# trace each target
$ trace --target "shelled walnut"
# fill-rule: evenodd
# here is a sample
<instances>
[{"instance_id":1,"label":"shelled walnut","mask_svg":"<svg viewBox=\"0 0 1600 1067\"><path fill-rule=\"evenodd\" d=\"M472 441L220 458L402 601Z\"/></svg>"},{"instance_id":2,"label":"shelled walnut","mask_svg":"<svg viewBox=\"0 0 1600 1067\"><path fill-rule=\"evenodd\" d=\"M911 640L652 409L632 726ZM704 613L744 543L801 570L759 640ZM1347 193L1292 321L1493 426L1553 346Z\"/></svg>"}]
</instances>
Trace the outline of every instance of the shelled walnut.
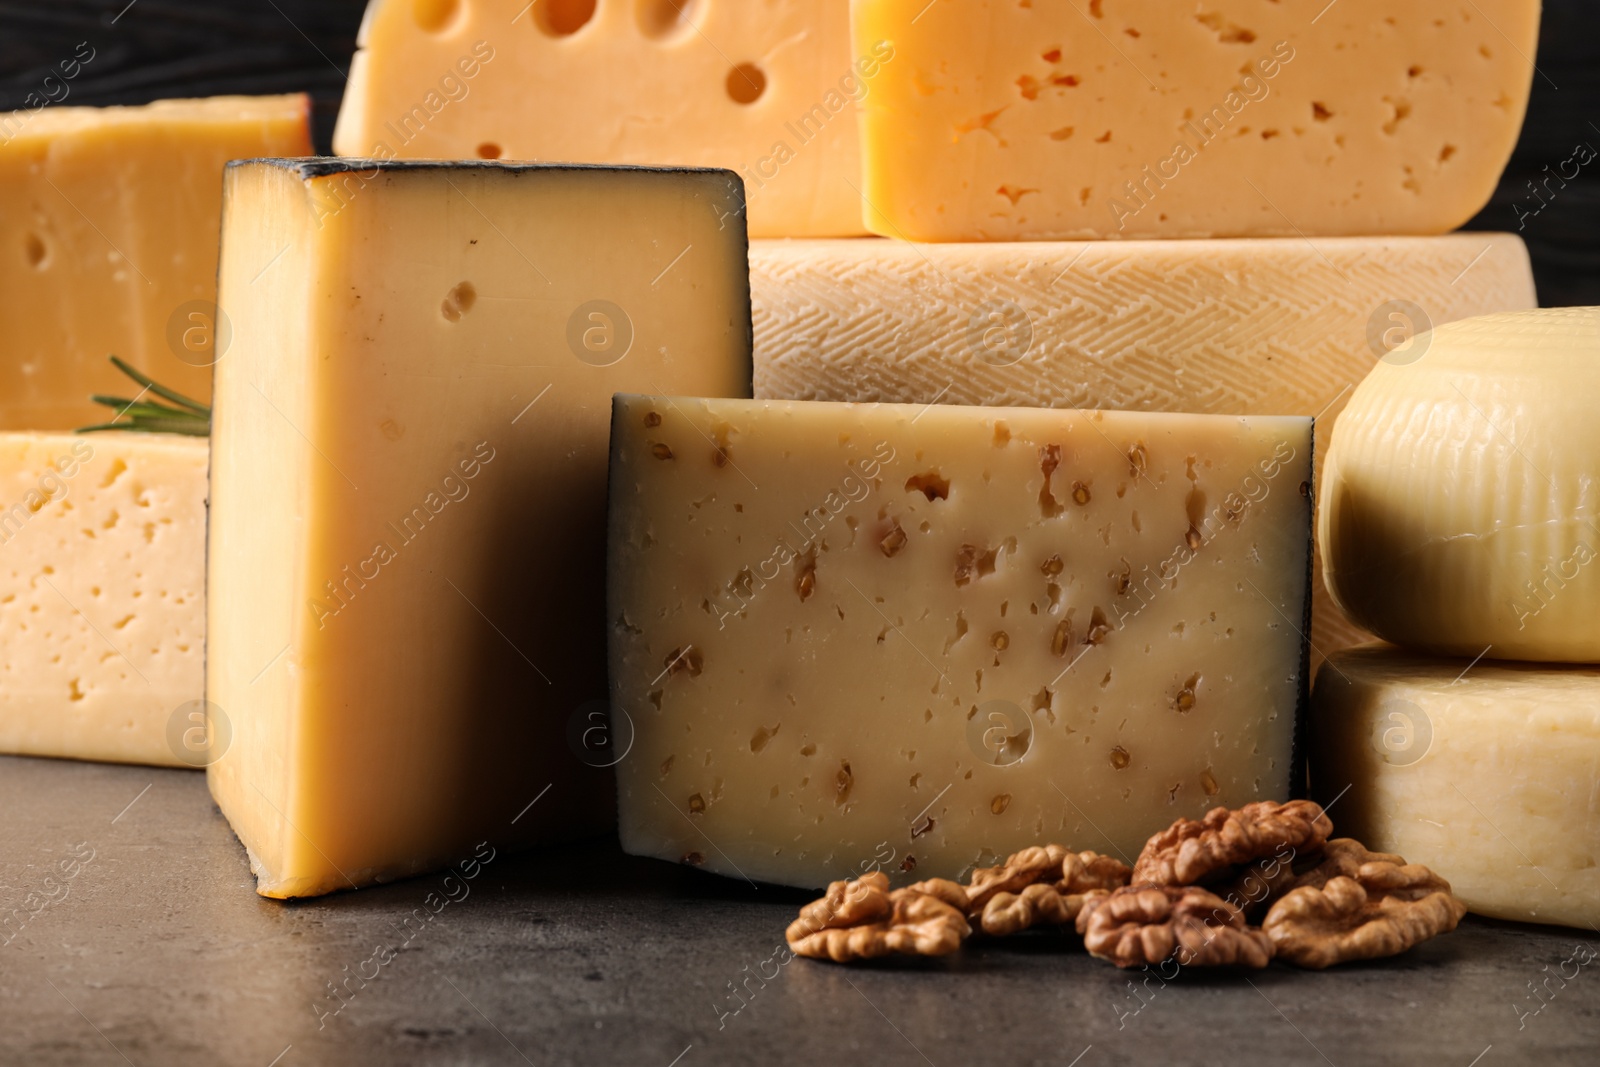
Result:
<instances>
[{"instance_id":1,"label":"shelled walnut","mask_svg":"<svg viewBox=\"0 0 1600 1067\"><path fill-rule=\"evenodd\" d=\"M1148 840L1135 864L1132 883L1169 886L1201 885L1235 876L1237 868L1273 857L1287 848L1297 853L1319 852L1333 830L1331 821L1317 804L1310 801L1298 800L1284 803L1256 802L1235 810L1215 807L1200 820L1181 819Z\"/></svg>"},{"instance_id":2,"label":"shelled walnut","mask_svg":"<svg viewBox=\"0 0 1600 1067\"><path fill-rule=\"evenodd\" d=\"M874 871L856 880L831 883L825 896L803 907L799 918L786 931L787 942L796 955L846 962L895 954L939 956L954 952L972 931L965 917L969 904L965 889L945 879L930 879L891 892L886 875Z\"/></svg>"},{"instance_id":3,"label":"shelled walnut","mask_svg":"<svg viewBox=\"0 0 1600 1067\"><path fill-rule=\"evenodd\" d=\"M1000 937L1039 925L1074 926L1091 954L1126 968L1175 960L1183 966L1261 968L1276 956L1308 969L1393 955L1457 926L1466 909L1442 877L1397 855L1372 852L1351 838L1329 839L1333 824L1321 807L1308 801L1251 803L1238 810L1214 809L1199 820L1182 819L1150 838L1133 868L1106 856L1050 844L1022 849L1000 865L975 870L967 887L937 878L892 891L882 872L831 884L825 897L806 906L786 934L795 954L846 962L894 953L943 955L957 950L974 926ZM1264 911L1262 927L1251 924Z\"/></svg>"},{"instance_id":4,"label":"shelled walnut","mask_svg":"<svg viewBox=\"0 0 1600 1067\"><path fill-rule=\"evenodd\" d=\"M1346 838L1328 840L1320 849L1299 849L1285 845L1274 855L1240 867L1231 868L1228 875L1205 882L1208 889L1241 909L1249 921L1258 923L1274 903L1293 889L1306 885L1322 886L1330 878L1341 874L1350 875L1366 858L1385 859L1404 864L1402 857L1369 852L1356 841Z\"/></svg>"},{"instance_id":5,"label":"shelled walnut","mask_svg":"<svg viewBox=\"0 0 1600 1067\"><path fill-rule=\"evenodd\" d=\"M1264 932L1247 924L1240 910L1200 887L1134 885L1090 900L1079 914L1077 924L1089 953L1124 968L1159 964L1174 958L1182 966L1264 968L1274 956L1274 945Z\"/></svg>"},{"instance_id":6,"label":"shelled walnut","mask_svg":"<svg viewBox=\"0 0 1600 1067\"><path fill-rule=\"evenodd\" d=\"M1091 851L1074 853L1059 844L1028 848L1009 857L1002 866L975 870L968 888L971 918L987 935L1007 936L1038 925L1073 925L1086 899L1128 885L1131 868L1117 860Z\"/></svg>"},{"instance_id":7,"label":"shelled walnut","mask_svg":"<svg viewBox=\"0 0 1600 1067\"><path fill-rule=\"evenodd\" d=\"M1370 852L1352 839L1330 842L1327 861L1303 877L1302 883L1273 904L1262 926L1284 961L1306 968L1321 969L1344 962L1393 956L1437 935L1454 930L1465 913L1465 907L1452 893L1448 882L1423 865L1405 863L1402 857Z\"/></svg>"},{"instance_id":8,"label":"shelled walnut","mask_svg":"<svg viewBox=\"0 0 1600 1067\"><path fill-rule=\"evenodd\" d=\"M1394 867L1406 867L1406 860L1399 855L1373 852L1356 840L1349 838L1335 838L1327 842L1313 864L1297 871L1294 878L1284 891L1302 887L1320 888L1334 877L1356 877L1366 864L1382 864ZM1380 876L1374 867L1374 877Z\"/></svg>"}]
</instances>

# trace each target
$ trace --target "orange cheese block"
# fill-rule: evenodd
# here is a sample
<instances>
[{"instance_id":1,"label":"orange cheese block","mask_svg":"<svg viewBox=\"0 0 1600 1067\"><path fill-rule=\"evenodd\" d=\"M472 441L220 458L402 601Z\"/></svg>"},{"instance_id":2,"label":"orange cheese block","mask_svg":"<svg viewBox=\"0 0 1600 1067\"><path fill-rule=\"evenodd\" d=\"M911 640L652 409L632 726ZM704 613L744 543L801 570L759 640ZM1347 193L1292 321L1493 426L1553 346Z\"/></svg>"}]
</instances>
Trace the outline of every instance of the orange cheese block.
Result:
<instances>
[{"instance_id":1,"label":"orange cheese block","mask_svg":"<svg viewBox=\"0 0 1600 1067\"><path fill-rule=\"evenodd\" d=\"M107 363L113 352L172 388L203 400L210 395L211 365L231 341L229 324L214 321L223 166L233 158L309 153L308 98L298 95L160 101L143 107L67 108L0 114L0 317L0 429L70 429L104 420L107 413L89 402L91 392L131 395L128 381Z\"/></svg>"},{"instance_id":2,"label":"orange cheese block","mask_svg":"<svg viewBox=\"0 0 1600 1067\"><path fill-rule=\"evenodd\" d=\"M856 108L892 57L883 45L852 56L846 0L538 0L371 0L333 140L337 153L381 158L480 158L722 167L739 171L747 186L750 233L756 237L864 235L859 195L860 173Z\"/></svg>"},{"instance_id":3,"label":"orange cheese block","mask_svg":"<svg viewBox=\"0 0 1600 1067\"><path fill-rule=\"evenodd\" d=\"M592 711L605 708L604 523L611 396L660 382L703 396L748 393L750 331L746 239L741 225L739 181L726 171L313 159L241 161L228 168L218 299L238 327L234 349L217 366L208 556L207 698L231 724L233 742L208 768L212 794L249 851L263 896L311 896L421 872L466 857L481 840L505 848L602 831L611 825L612 780L584 743Z\"/></svg>"},{"instance_id":4,"label":"orange cheese block","mask_svg":"<svg viewBox=\"0 0 1600 1067\"><path fill-rule=\"evenodd\" d=\"M1539 0L1410 0L1341 0L1328 4L1222 0L1179 6L1167 0L963 0L854 0L855 47L886 43L894 52L862 104L864 191L870 228L884 235L927 241L1105 238L1438 234L1457 228L1487 202L1516 142L1529 96L1540 11Z\"/></svg>"}]
</instances>

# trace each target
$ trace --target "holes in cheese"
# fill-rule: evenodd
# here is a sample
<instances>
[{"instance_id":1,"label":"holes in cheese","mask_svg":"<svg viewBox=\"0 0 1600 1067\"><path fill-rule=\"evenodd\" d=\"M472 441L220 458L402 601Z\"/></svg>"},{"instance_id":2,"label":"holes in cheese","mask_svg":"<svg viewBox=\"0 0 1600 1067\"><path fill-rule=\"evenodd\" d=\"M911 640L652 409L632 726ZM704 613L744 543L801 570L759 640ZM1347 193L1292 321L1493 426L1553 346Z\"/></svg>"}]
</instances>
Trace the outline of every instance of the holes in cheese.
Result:
<instances>
[{"instance_id":1,"label":"holes in cheese","mask_svg":"<svg viewBox=\"0 0 1600 1067\"><path fill-rule=\"evenodd\" d=\"M1180 814L1290 791L1295 716L1303 696L1311 501L1297 489L1311 474L1310 419L719 400L619 395L613 420L608 594L614 714L634 724L635 750L618 765L622 843L631 852L677 861L694 851L708 870L802 886L818 885L876 855L880 842L914 858L917 876L955 876L974 863L1050 838L1134 853L1148 835ZM1054 458L1057 486L1094 485L1087 500L1047 514L1039 508L1042 452ZM711 463L705 444L716 426L730 427L738 444L728 465ZM1197 525L1187 503L1196 484L1212 503ZM659 462L660 445L679 460Z\"/></svg>"},{"instance_id":2,"label":"holes in cheese","mask_svg":"<svg viewBox=\"0 0 1600 1067\"><path fill-rule=\"evenodd\" d=\"M641 32L649 38L665 41L693 30L700 12L701 0L636 0L637 21Z\"/></svg>"},{"instance_id":3,"label":"holes in cheese","mask_svg":"<svg viewBox=\"0 0 1600 1067\"><path fill-rule=\"evenodd\" d=\"M729 97L735 102L742 105L752 104L762 96L766 88L766 75L758 65L750 62L736 64L729 72L726 83Z\"/></svg>"},{"instance_id":4,"label":"holes in cheese","mask_svg":"<svg viewBox=\"0 0 1600 1067\"><path fill-rule=\"evenodd\" d=\"M463 163L381 163L367 159L240 162L228 168L220 294L235 325L234 346L218 365L209 563L208 688L239 740L210 770L212 794L249 851L263 896L324 894L455 862L485 839L501 850L608 826L613 786L587 745L589 708L605 694L602 541L611 394L669 381L690 392L739 395L748 391L748 287L737 180L729 172ZM716 660L686 646L655 666L667 689L698 679ZM662 468L713 467L707 444L674 441L680 457Z\"/></svg>"},{"instance_id":5,"label":"holes in cheese","mask_svg":"<svg viewBox=\"0 0 1600 1067\"><path fill-rule=\"evenodd\" d=\"M1377 850L1399 853L1440 873L1472 911L1495 918L1593 928L1600 920L1600 816L1591 800L1600 774L1600 670L1424 657L1374 645L1335 654L1317 675L1309 733L1313 792L1324 804L1343 793L1337 807L1339 829Z\"/></svg>"},{"instance_id":6,"label":"holes in cheese","mask_svg":"<svg viewBox=\"0 0 1600 1067\"><path fill-rule=\"evenodd\" d=\"M531 8L535 24L545 33L553 37L565 37L574 34L588 25L595 15L597 0L543 0Z\"/></svg>"},{"instance_id":7,"label":"holes in cheese","mask_svg":"<svg viewBox=\"0 0 1600 1067\"><path fill-rule=\"evenodd\" d=\"M480 0L462 5L438 33L434 2L417 7L393 1L370 6L332 142L339 155L419 159L481 158L479 145L499 145L505 157L628 164L715 166L738 170L747 185L750 233L772 236L862 236L857 106L896 58L892 43L874 40L859 56L850 44L849 5L841 0L605 0Z\"/></svg>"},{"instance_id":8,"label":"holes in cheese","mask_svg":"<svg viewBox=\"0 0 1600 1067\"><path fill-rule=\"evenodd\" d=\"M204 573L208 442L173 434L74 435L12 432L0 434L0 645L0 752L170 766L197 765L183 744L185 710L203 695ZM183 729L168 733L175 718Z\"/></svg>"},{"instance_id":9,"label":"holes in cheese","mask_svg":"<svg viewBox=\"0 0 1600 1067\"><path fill-rule=\"evenodd\" d=\"M1600 481L1595 477L1594 414L1600 406L1600 308L1568 308L1490 315L1435 327L1379 363L1354 393L1335 427L1322 486L1321 536L1328 589L1351 617L1391 642L1447 654L1523 660L1600 662Z\"/></svg>"},{"instance_id":10,"label":"holes in cheese","mask_svg":"<svg viewBox=\"0 0 1600 1067\"><path fill-rule=\"evenodd\" d=\"M896 53L861 104L865 222L876 233L919 241L957 241L1444 233L1462 224L1487 202L1516 142L1530 92L1540 10L1539 0L1487 0L1474 6L1447 0L1417 0L1398 9L1390 0L1340 0L1336 11L1306 13L1293 4L1213 0L1186 17L1167 0L1124 0L1091 17L1076 3L928 3L924 0L860 0L852 6L856 50L890 40ZM1063 145L1074 129L1090 134Z\"/></svg>"},{"instance_id":11,"label":"holes in cheese","mask_svg":"<svg viewBox=\"0 0 1600 1067\"><path fill-rule=\"evenodd\" d=\"M477 294L475 286L470 282L464 281L453 287L446 296L441 305L441 314L448 322L459 322L472 308L476 302Z\"/></svg>"},{"instance_id":12,"label":"holes in cheese","mask_svg":"<svg viewBox=\"0 0 1600 1067\"><path fill-rule=\"evenodd\" d=\"M459 13L461 6L461 0L411 0L411 14L417 26L424 31L430 33L437 33L445 31Z\"/></svg>"}]
</instances>

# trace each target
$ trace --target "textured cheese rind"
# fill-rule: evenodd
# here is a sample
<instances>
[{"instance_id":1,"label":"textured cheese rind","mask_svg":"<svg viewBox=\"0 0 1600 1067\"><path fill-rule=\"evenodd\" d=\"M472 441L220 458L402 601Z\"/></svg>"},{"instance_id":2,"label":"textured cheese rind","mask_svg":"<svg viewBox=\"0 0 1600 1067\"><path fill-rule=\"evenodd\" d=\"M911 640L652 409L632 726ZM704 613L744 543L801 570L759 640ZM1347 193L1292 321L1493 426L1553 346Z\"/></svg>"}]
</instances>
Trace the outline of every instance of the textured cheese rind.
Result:
<instances>
[{"instance_id":1,"label":"textured cheese rind","mask_svg":"<svg viewBox=\"0 0 1600 1067\"><path fill-rule=\"evenodd\" d=\"M87 400L91 392L128 396L128 380L106 362L107 353L117 354L173 389L204 400L211 394L211 311L215 296L222 169L229 159L310 153L309 103L304 94L161 101L141 107L48 107L36 112L0 113L0 317L0 429L67 430L102 421L107 413Z\"/></svg>"},{"instance_id":2,"label":"textured cheese rind","mask_svg":"<svg viewBox=\"0 0 1600 1067\"><path fill-rule=\"evenodd\" d=\"M1445 325L1417 340L1417 359L1378 365L1354 393L1334 430L1322 487L1320 527L1328 589L1351 617L1389 641L1446 654L1543 661L1600 662L1600 470L1595 443L1595 412L1600 409L1600 309L1575 308L1493 315Z\"/></svg>"},{"instance_id":3,"label":"textured cheese rind","mask_svg":"<svg viewBox=\"0 0 1600 1067\"><path fill-rule=\"evenodd\" d=\"M1301 636L1309 586L1311 423L1307 418L1239 418L1131 413L618 397L613 420L608 602L613 715L631 722L635 744L618 768L621 840L629 852L694 863L730 876L815 887L893 854L892 876L949 876L1044 839L1133 856L1151 831L1215 805L1283 796L1294 788L1293 727L1306 680ZM1032 736L1022 760L999 766L981 739L991 727ZM1167 588L1152 572L1203 529L1198 548ZM1059 445L1061 461L1046 483L1040 447ZM1058 655L1053 645L1058 626L1070 617L1073 632ZM963 545L975 548L969 581L959 582ZM1098 644L1083 643L1100 618L1107 626Z\"/></svg>"},{"instance_id":4,"label":"textured cheese rind","mask_svg":"<svg viewBox=\"0 0 1600 1067\"><path fill-rule=\"evenodd\" d=\"M1391 300L1415 303L1432 323L1537 306L1530 261L1522 239L1512 234L1464 233L1438 237L1292 239L919 245L883 240L752 241L750 256L754 310L757 397L784 399L1068 407L1237 414L1331 415L1383 354L1368 342L1369 321ZM985 340L981 329L995 310L1008 331Z\"/></svg>"},{"instance_id":5,"label":"textured cheese rind","mask_svg":"<svg viewBox=\"0 0 1600 1067\"><path fill-rule=\"evenodd\" d=\"M178 740L191 725L185 706L203 696L207 441L177 436L113 433L82 437L63 434L0 433L0 753L178 766L190 765L168 732L175 716L180 720Z\"/></svg>"},{"instance_id":6,"label":"textured cheese rind","mask_svg":"<svg viewBox=\"0 0 1600 1067\"><path fill-rule=\"evenodd\" d=\"M727 172L322 160L240 162L228 168L220 295L236 326L234 347L218 366L210 540L207 696L233 723L233 745L208 769L210 790L248 851L263 896L310 896L418 873L471 857L482 840L498 851L605 830L614 804L611 777L569 746L568 724L604 694L603 550L607 428L612 393L665 380L707 395L748 393L749 339L746 249L738 180ZM583 309L608 300L613 338L631 322L631 347L581 361L573 332L604 328Z\"/></svg>"},{"instance_id":7,"label":"textured cheese rind","mask_svg":"<svg viewBox=\"0 0 1600 1067\"><path fill-rule=\"evenodd\" d=\"M1373 349L1369 329L1389 330L1416 314L1390 302L1409 301L1427 317L1413 328L1487 313L1534 308L1537 303L1527 249L1516 235L1467 233L1437 237L1228 240L915 246L893 241L754 241L751 247L757 398L1066 407L1261 415L1316 415L1327 426L1385 349ZM1330 603L1319 580L1312 643L1315 657L1371 638ZM1004 331L984 337L995 312Z\"/></svg>"},{"instance_id":8,"label":"textured cheese rind","mask_svg":"<svg viewBox=\"0 0 1600 1067\"><path fill-rule=\"evenodd\" d=\"M739 171L747 186L750 233L766 237L863 235L856 99L879 79L881 53L870 44L859 56L852 52L845 0L780 0L692 3L682 0L604 0L577 32L555 36L545 28L585 5L564 0L484 0L462 5L370 0L333 141L338 154L387 158L478 158L487 151L508 159L726 167ZM765 88L753 103L740 103L730 96L730 77L742 88L752 84L732 69L747 62L758 68ZM426 16L453 11L440 27Z\"/></svg>"},{"instance_id":9,"label":"textured cheese rind","mask_svg":"<svg viewBox=\"0 0 1600 1067\"><path fill-rule=\"evenodd\" d=\"M1592 928L1600 919L1600 817L1595 801L1596 782L1600 780L1600 670L1419 657L1385 645L1338 652L1318 673L1313 698L1310 751L1313 792L1331 807L1340 834L1437 870L1472 911L1497 918Z\"/></svg>"},{"instance_id":10,"label":"textured cheese rind","mask_svg":"<svg viewBox=\"0 0 1600 1067\"><path fill-rule=\"evenodd\" d=\"M1300 4L1229 0L1182 6L1166 0L1105 0L1020 3L1004 0L928 4L925 0L852 0L856 45L887 39L897 55L862 105L863 191L869 228L886 235L926 241L1304 235L1448 232L1486 204L1516 142L1530 93L1540 11L1539 0L1410 0L1344 0L1320 12Z\"/></svg>"}]
</instances>

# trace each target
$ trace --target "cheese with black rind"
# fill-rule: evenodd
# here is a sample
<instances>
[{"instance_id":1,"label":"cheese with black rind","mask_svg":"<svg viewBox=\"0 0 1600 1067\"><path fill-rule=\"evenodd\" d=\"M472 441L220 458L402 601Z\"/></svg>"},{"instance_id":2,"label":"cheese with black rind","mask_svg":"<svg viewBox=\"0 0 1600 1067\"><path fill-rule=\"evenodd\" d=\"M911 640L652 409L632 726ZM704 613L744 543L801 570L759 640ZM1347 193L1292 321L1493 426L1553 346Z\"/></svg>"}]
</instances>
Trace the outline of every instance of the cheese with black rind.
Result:
<instances>
[{"instance_id":1,"label":"cheese with black rind","mask_svg":"<svg viewBox=\"0 0 1600 1067\"><path fill-rule=\"evenodd\" d=\"M612 779L586 725L605 699L602 585L607 432L611 394L666 381L703 394L746 394L750 382L746 249L739 178L727 171L353 160L270 160L232 164L227 173L219 302L235 324L234 345L217 369L208 572L208 700L232 723L232 745L207 768L212 794L247 849L263 896L307 897L416 874L472 855L480 841L502 850L603 831L612 824Z\"/></svg>"}]
</instances>

